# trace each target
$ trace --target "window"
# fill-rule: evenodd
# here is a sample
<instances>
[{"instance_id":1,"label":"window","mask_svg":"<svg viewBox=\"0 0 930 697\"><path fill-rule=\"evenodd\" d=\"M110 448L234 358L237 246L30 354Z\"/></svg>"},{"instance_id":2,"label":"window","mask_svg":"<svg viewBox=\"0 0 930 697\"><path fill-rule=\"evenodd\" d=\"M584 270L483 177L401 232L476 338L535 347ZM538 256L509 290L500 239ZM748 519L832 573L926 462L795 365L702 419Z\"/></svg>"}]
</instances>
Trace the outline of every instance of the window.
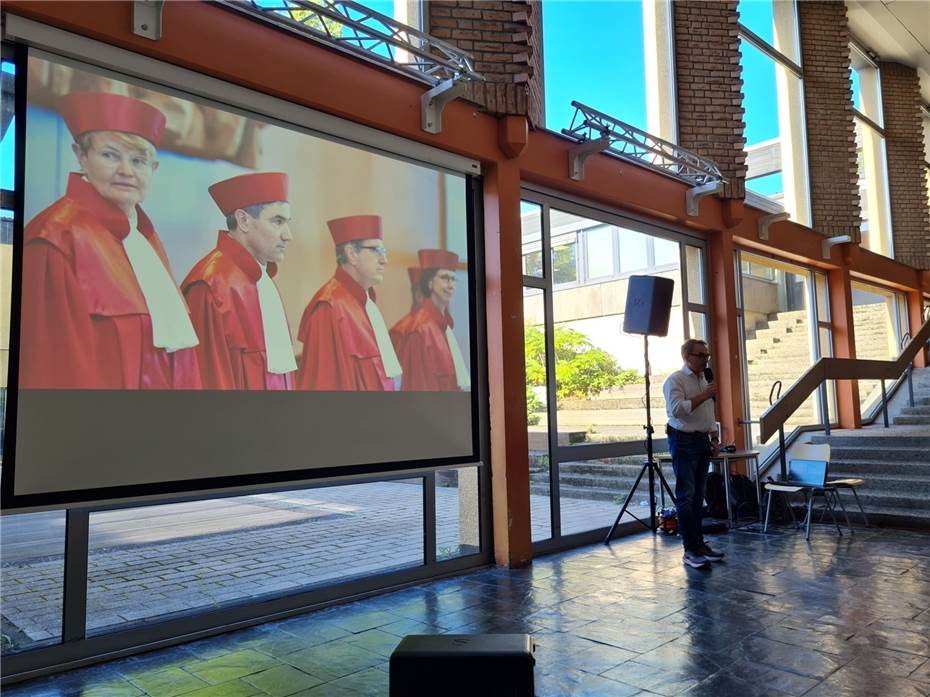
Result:
<instances>
[{"instance_id":1,"label":"window","mask_svg":"<svg viewBox=\"0 0 930 697\"><path fill-rule=\"evenodd\" d=\"M614 250L615 228L604 226L585 231L586 249L587 278L592 279L613 275L614 271Z\"/></svg>"},{"instance_id":2,"label":"window","mask_svg":"<svg viewBox=\"0 0 930 697\"><path fill-rule=\"evenodd\" d=\"M552 268L553 284L560 285L578 282L577 239L575 234L553 243L552 256Z\"/></svg>"},{"instance_id":3,"label":"window","mask_svg":"<svg viewBox=\"0 0 930 697\"><path fill-rule=\"evenodd\" d=\"M893 257L892 235L885 140L882 116L880 72L878 66L867 50L855 44L850 44L852 95L856 133L861 223L861 246L888 257Z\"/></svg>"},{"instance_id":4,"label":"window","mask_svg":"<svg viewBox=\"0 0 930 697\"><path fill-rule=\"evenodd\" d=\"M903 335L909 331L906 309L906 301L902 293L853 281L852 286L853 321L857 359L893 360L900 353ZM859 393L861 413L864 417L881 402L881 382L877 380L859 380Z\"/></svg>"},{"instance_id":5,"label":"window","mask_svg":"<svg viewBox=\"0 0 930 697\"><path fill-rule=\"evenodd\" d=\"M773 210L782 209L790 213L794 221L810 226L810 216L803 95L803 85L795 5L793 1L741 0L738 7L740 18L741 57L747 147L747 190L766 201Z\"/></svg>"},{"instance_id":6,"label":"window","mask_svg":"<svg viewBox=\"0 0 930 697\"><path fill-rule=\"evenodd\" d=\"M757 420L769 406L769 394L776 380L782 381L782 395L798 380L819 357L831 355L830 335L831 331L825 275L779 260L740 251L738 255L739 280L737 297L738 311L742 318L741 331L744 367L744 397L747 419ZM824 416L831 414L832 393L832 385L813 393L788 419L785 430L822 423ZM749 447L765 447L765 457L777 446L777 438L760 444L757 430Z\"/></svg>"},{"instance_id":7,"label":"window","mask_svg":"<svg viewBox=\"0 0 930 697\"><path fill-rule=\"evenodd\" d=\"M670 141L677 141L671 23L671 3L637 0L618 2L543 0L543 36L545 60L546 127L556 132L569 125L574 111L570 102L577 100L627 123ZM608 32L601 38L581 41L578 37L591 37L593 26ZM612 32L622 35L622 41L607 38Z\"/></svg>"}]
</instances>

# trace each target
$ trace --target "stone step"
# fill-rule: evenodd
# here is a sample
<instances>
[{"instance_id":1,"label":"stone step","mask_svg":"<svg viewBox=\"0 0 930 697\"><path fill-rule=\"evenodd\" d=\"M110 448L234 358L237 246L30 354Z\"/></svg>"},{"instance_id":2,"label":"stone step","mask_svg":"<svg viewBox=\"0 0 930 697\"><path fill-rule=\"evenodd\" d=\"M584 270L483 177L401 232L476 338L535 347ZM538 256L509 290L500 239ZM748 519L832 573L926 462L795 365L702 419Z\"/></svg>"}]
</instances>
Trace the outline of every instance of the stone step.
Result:
<instances>
[{"instance_id":1,"label":"stone step","mask_svg":"<svg viewBox=\"0 0 930 697\"><path fill-rule=\"evenodd\" d=\"M930 451L921 448L889 447L867 449L831 446L831 462L837 463L866 464L877 467L893 464L919 465L930 466Z\"/></svg>"},{"instance_id":2,"label":"stone step","mask_svg":"<svg viewBox=\"0 0 930 697\"><path fill-rule=\"evenodd\" d=\"M635 482L636 476L624 477L610 477L590 475L565 475L563 472L560 476L560 488L571 487L578 489L585 489L620 492L628 491ZM531 475L531 482L540 483L547 481L544 477L538 477L534 480ZM668 472L663 472L668 482L672 485ZM644 476L643 482L648 483Z\"/></svg>"},{"instance_id":3,"label":"stone step","mask_svg":"<svg viewBox=\"0 0 930 697\"><path fill-rule=\"evenodd\" d=\"M888 494L867 491L865 486L858 490L858 496L867 515L876 510L891 508L907 511L914 515L919 515L925 517L930 517L930 499L923 496L910 496L899 494ZM843 501L847 504L855 499L849 494ZM851 503L852 507L855 507L855 503ZM849 505L846 510L851 510Z\"/></svg>"},{"instance_id":4,"label":"stone step","mask_svg":"<svg viewBox=\"0 0 930 697\"><path fill-rule=\"evenodd\" d=\"M906 415L894 417L893 422L896 425L911 425L926 424L930 425L930 414L924 415Z\"/></svg>"},{"instance_id":5,"label":"stone step","mask_svg":"<svg viewBox=\"0 0 930 697\"><path fill-rule=\"evenodd\" d=\"M635 478L638 474L643 464L612 464L593 462L564 462L559 465L560 475L591 475L607 477L612 477ZM643 461L645 461L645 455L643 455Z\"/></svg>"},{"instance_id":6,"label":"stone step","mask_svg":"<svg viewBox=\"0 0 930 697\"><path fill-rule=\"evenodd\" d=\"M906 406L901 409L900 415L930 415L930 400L928 400L928 404L924 404L918 405L915 398L915 407Z\"/></svg>"},{"instance_id":7,"label":"stone step","mask_svg":"<svg viewBox=\"0 0 930 697\"><path fill-rule=\"evenodd\" d=\"M874 495L903 496L907 497L926 498L930 497L930 475L894 475L870 473L861 475L846 471L840 467L834 469L831 464L830 471L830 479L857 477L864 479L865 483L858 491L860 496L866 493Z\"/></svg>"},{"instance_id":8,"label":"stone step","mask_svg":"<svg viewBox=\"0 0 930 697\"><path fill-rule=\"evenodd\" d=\"M890 450L898 448L930 449L930 429L927 435L894 434L886 435L832 435L828 437L821 435L814 435L811 442L818 443L828 443L833 447L842 447L858 449L866 449L872 453L879 453L885 450Z\"/></svg>"}]
</instances>

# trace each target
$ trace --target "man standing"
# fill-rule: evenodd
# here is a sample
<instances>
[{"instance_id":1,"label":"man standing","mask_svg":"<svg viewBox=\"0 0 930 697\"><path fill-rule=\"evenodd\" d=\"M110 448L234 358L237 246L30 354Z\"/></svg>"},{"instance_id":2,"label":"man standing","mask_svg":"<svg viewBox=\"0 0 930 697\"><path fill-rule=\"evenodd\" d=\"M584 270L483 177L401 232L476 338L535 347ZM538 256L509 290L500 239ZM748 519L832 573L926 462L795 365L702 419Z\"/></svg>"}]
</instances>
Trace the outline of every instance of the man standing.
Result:
<instances>
[{"instance_id":1,"label":"man standing","mask_svg":"<svg viewBox=\"0 0 930 697\"><path fill-rule=\"evenodd\" d=\"M403 341L414 320L413 319L423 299L422 293L420 289L420 278L421 270L419 266L407 268L410 283L412 303L410 311L406 314L391 327L389 334L397 355L400 356L402 352Z\"/></svg>"},{"instance_id":2,"label":"man standing","mask_svg":"<svg viewBox=\"0 0 930 697\"><path fill-rule=\"evenodd\" d=\"M458 266L458 255L444 250L426 249L418 252L420 264L420 290L424 299L413 314L404 334L399 351L403 373L402 389L406 391L454 391L470 389L470 377L453 330L454 324L448 308L456 288L456 270Z\"/></svg>"},{"instance_id":3,"label":"man standing","mask_svg":"<svg viewBox=\"0 0 930 697\"><path fill-rule=\"evenodd\" d=\"M303 344L298 377L298 388L309 390L357 391L391 391L396 388L395 379L401 376L401 369L382 315L375 302L374 286L382 282L388 255L383 244L381 217L373 215L357 215L331 220L327 223L335 245L338 266L333 277L318 290L304 311L299 330L299 338Z\"/></svg>"},{"instance_id":4,"label":"man standing","mask_svg":"<svg viewBox=\"0 0 930 697\"><path fill-rule=\"evenodd\" d=\"M685 565L697 568L705 566L710 562L723 560L724 555L711 549L704 540L702 529L702 513L706 478L710 457L714 448L710 437L715 431L714 401L717 393L717 385L704 379L704 375L710 356L707 343L702 340L690 339L682 345L681 352L685 366L669 376L663 386L668 418L667 435L676 481L675 495L679 526L683 540Z\"/></svg>"},{"instance_id":5,"label":"man standing","mask_svg":"<svg viewBox=\"0 0 930 697\"><path fill-rule=\"evenodd\" d=\"M269 172L245 174L216 183L209 188L210 194L227 220L227 230L219 231L216 247L193 267L182 285L200 341L198 351L205 389L292 390L296 365L291 337L280 295L272 279L291 239L287 174Z\"/></svg>"},{"instance_id":6,"label":"man standing","mask_svg":"<svg viewBox=\"0 0 930 697\"><path fill-rule=\"evenodd\" d=\"M65 195L33 218L24 231L20 383L21 388L150 389L198 389L201 383L194 347L198 341L183 299L169 267L164 247L150 219L141 208L151 179L158 168L156 147L165 128L165 115L142 101L110 93L76 92L61 98L60 113L76 142L71 146L82 171L70 174Z\"/></svg>"}]
</instances>

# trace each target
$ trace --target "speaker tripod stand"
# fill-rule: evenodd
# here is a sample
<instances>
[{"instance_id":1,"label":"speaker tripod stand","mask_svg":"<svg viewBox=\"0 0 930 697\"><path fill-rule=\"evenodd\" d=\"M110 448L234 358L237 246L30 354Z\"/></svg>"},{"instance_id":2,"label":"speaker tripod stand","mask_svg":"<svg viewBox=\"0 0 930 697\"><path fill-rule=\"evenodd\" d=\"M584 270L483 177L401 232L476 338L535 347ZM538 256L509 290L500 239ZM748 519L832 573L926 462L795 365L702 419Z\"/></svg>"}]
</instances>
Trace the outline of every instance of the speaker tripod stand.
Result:
<instances>
[{"instance_id":1,"label":"speaker tripod stand","mask_svg":"<svg viewBox=\"0 0 930 697\"><path fill-rule=\"evenodd\" d=\"M651 372L648 353L648 334L643 336L644 344L645 386L646 423L644 427L647 435L647 460L643 465L604 541L608 546L624 514L628 512L629 505L644 475L648 472L649 499L650 515L648 524L630 511L630 515L638 522L653 532L657 530L655 485L657 475L661 486L660 493L664 502L665 492L674 502L674 496L659 466L655 461L653 447L653 430L651 414L650 379Z\"/></svg>"}]
</instances>

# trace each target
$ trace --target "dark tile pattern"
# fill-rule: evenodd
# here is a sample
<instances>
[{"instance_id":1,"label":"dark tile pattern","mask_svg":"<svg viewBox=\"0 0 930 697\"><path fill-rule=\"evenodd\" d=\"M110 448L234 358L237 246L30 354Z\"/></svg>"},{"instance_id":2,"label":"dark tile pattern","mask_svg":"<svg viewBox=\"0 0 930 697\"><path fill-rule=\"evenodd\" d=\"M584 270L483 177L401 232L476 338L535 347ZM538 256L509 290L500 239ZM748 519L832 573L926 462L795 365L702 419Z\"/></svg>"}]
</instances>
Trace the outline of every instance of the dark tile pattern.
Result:
<instances>
[{"instance_id":1,"label":"dark tile pattern","mask_svg":"<svg viewBox=\"0 0 930 697\"><path fill-rule=\"evenodd\" d=\"M522 632L534 635L537 695L769 697L930 696L930 533L863 529L839 539L823 528L807 544L801 535L783 531L767 536L738 532L716 538L713 545L727 551L727 562L703 571L683 568L678 540L646 534L537 559L530 569L488 569L246 630L5 688L4 696L253 697L388 695L388 657L403 636L410 633Z\"/></svg>"}]
</instances>

